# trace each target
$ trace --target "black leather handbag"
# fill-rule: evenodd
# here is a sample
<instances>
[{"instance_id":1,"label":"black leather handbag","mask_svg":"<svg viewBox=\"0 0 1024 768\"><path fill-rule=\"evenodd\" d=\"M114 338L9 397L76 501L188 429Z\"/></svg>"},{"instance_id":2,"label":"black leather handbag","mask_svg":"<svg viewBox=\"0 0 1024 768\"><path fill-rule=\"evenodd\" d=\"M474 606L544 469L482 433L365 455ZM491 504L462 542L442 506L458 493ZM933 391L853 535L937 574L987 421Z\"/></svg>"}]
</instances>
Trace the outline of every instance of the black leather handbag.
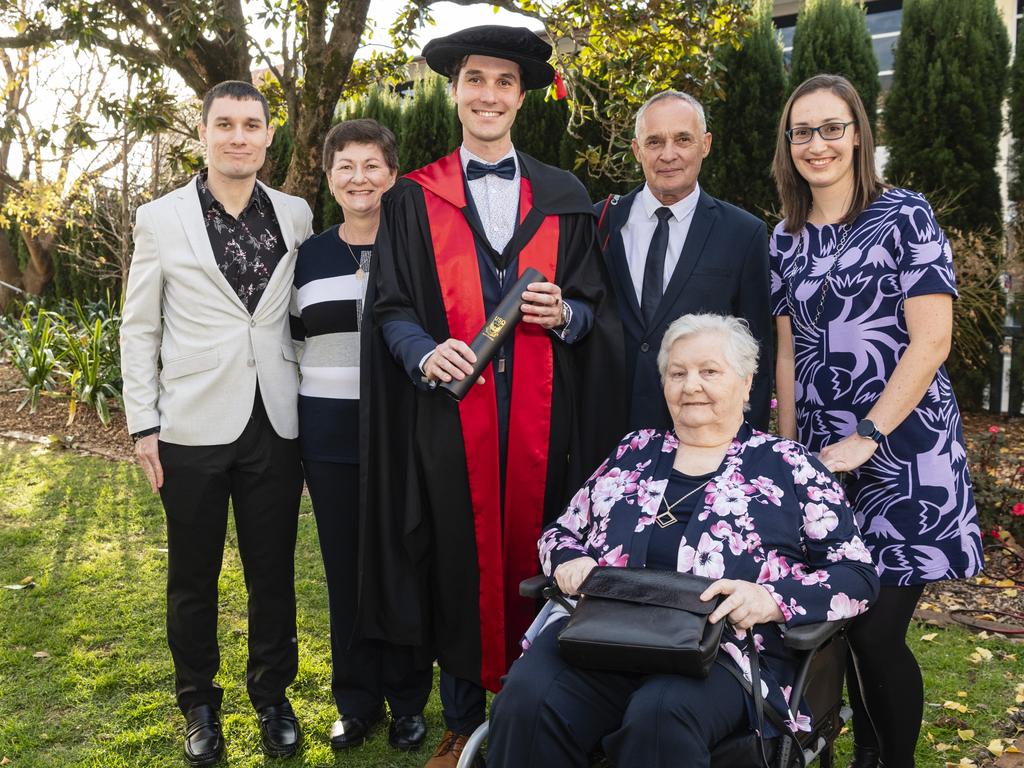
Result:
<instances>
[{"instance_id":1,"label":"black leather handbag","mask_svg":"<svg viewBox=\"0 0 1024 768\"><path fill-rule=\"evenodd\" d=\"M581 585L578 603L558 638L560 653L570 664L589 669L646 674L671 673L706 678L718 654L720 640L726 620L711 624L708 617L726 596L720 595L705 603L699 597L714 580L675 571L610 567L595 567Z\"/></svg>"}]
</instances>

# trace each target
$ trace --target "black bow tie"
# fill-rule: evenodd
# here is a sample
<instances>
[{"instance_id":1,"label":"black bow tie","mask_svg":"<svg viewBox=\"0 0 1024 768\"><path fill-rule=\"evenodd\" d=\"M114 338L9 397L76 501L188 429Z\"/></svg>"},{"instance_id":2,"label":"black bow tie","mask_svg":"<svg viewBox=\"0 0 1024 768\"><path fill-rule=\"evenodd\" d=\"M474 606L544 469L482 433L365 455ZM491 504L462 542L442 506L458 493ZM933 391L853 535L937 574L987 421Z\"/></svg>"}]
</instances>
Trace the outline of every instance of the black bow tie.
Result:
<instances>
[{"instance_id":1,"label":"black bow tie","mask_svg":"<svg viewBox=\"0 0 1024 768\"><path fill-rule=\"evenodd\" d=\"M471 181L484 177L489 174L494 174L501 178L508 180L514 179L516 171L516 165L513 157L508 157L495 164L487 164L474 160L470 160L467 165L466 171L467 179Z\"/></svg>"}]
</instances>

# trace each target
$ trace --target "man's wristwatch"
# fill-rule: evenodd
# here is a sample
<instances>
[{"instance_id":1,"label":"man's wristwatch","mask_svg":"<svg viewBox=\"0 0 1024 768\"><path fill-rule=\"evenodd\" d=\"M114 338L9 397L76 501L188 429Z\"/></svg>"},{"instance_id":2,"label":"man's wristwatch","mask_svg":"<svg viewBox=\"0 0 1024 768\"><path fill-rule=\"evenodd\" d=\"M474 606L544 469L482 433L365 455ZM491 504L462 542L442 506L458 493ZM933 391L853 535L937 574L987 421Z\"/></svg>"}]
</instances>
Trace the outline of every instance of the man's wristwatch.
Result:
<instances>
[{"instance_id":1,"label":"man's wristwatch","mask_svg":"<svg viewBox=\"0 0 1024 768\"><path fill-rule=\"evenodd\" d=\"M160 426L151 428L133 433L130 435L134 442L136 442L140 439L144 437L148 436L152 434L158 434L160 431Z\"/></svg>"},{"instance_id":2,"label":"man's wristwatch","mask_svg":"<svg viewBox=\"0 0 1024 768\"><path fill-rule=\"evenodd\" d=\"M563 300L561 300L561 320L559 328L565 328L569 323L571 319L571 309L567 303Z\"/></svg>"},{"instance_id":3,"label":"man's wristwatch","mask_svg":"<svg viewBox=\"0 0 1024 768\"><path fill-rule=\"evenodd\" d=\"M873 421L865 418L858 422L856 429L857 434L862 437L871 439L876 443L880 444L885 437L876 427Z\"/></svg>"}]
</instances>

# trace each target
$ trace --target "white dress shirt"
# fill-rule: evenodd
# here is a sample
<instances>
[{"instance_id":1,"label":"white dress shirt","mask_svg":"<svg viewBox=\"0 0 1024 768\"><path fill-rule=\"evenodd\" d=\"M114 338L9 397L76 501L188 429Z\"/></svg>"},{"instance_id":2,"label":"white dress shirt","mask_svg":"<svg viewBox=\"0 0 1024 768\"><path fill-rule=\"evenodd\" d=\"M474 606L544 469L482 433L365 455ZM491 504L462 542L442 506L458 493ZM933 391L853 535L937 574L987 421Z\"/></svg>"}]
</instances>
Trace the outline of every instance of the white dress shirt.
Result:
<instances>
[{"instance_id":1,"label":"white dress shirt","mask_svg":"<svg viewBox=\"0 0 1024 768\"><path fill-rule=\"evenodd\" d=\"M463 146L460 146L460 159L464 174L471 159L487 165L493 165L509 157L513 158L516 168L515 177L511 179L504 179L493 173L468 182L468 187L489 243L500 255L514 234L519 205L521 171L514 148L493 163L475 155Z\"/></svg>"},{"instance_id":2,"label":"white dress shirt","mask_svg":"<svg viewBox=\"0 0 1024 768\"><path fill-rule=\"evenodd\" d=\"M645 184L635 199L626 222L621 231L628 268L638 302L642 302L642 288L647 255L658 221L654 211L663 206ZM690 194L668 207L673 215L668 219L669 227L668 246L665 261L663 292L668 285L681 254L700 195L699 183Z\"/></svg>"}]
</instances>

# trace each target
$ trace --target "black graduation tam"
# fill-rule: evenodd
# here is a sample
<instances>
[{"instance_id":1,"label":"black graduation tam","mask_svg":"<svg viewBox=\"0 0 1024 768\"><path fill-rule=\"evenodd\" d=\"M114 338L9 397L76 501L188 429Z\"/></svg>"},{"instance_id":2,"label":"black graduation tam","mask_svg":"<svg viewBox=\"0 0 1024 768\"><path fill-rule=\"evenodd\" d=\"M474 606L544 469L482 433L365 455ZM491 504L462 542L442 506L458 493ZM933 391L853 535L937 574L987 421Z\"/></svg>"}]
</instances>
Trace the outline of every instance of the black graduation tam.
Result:
<instances>
[{"instance_id":1,"label":"black graduation tam","mask_svg":"<svg viewBox=\"0 0 1024 768\"><path fill-rule=\"evenodd\" d=\"M429 41L422 52L428 66L436 72L449 76L452 65L468 55L482 55L514 61L522 68L524 89L534 89L548 87L554 78L554 68L547 62L553 52L551 46L526 28L495 25L483 25L465 29L447 36Z\"/></svg>"}]
</instances>

